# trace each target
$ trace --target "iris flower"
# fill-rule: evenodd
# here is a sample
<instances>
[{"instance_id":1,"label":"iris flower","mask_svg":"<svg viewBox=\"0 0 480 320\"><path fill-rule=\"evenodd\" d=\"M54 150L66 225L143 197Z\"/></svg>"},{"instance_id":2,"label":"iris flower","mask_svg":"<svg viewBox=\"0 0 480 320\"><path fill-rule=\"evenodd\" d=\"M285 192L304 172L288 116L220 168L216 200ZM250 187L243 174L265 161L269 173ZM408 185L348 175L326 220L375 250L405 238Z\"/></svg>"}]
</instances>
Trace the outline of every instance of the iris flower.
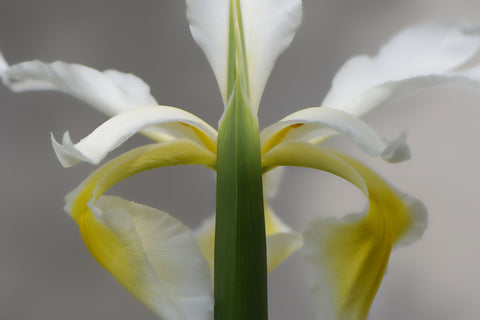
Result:
<instances>
[{"instance_id":1,"label":"iris flower","mask_svg":"<svg viewBox=\"0 0 480 320\"><path fill-rule=\"evenodd\" d=\"M480 67L461 68L480 48L479 27L453 22L439 22L413 26L397 34L374 56L355 56L340 68L325 99L319 105L293 113L258 133L257 112L265 85L277 57L290 45L302 17L301 0L187 0L187 15L193 37L204 52L212 68L219 86L225 109L217 130L196 116L178 108L160 105L151 95L149 86L136 76L111 70L101 72L85 66L57 61L52 63L30 61L9 65L0 54L0 75L5 85L15 92L38 90L56 90L77 98L111 118L79 142L73 143L67 131L60 144L52 135L53 147L60 162L67 168L82 161L98 164L114 149L138 132L152 139L153 143L135 148L103 164L66 197L65 211L77 222L86 246L97 261L104 267L128 290L162 319L211 319L215 310L229 303L218 303L217 292L229 291L221 285L230 281L220 265L225 259L242 260L240 254L265 255L268 271L272 270L292 253L301 248L309 271L308 280L319 319L366 319L385 272L392 248L419 240L426 226L426 210L420 201L397 190L358 160L323 145L324 141L335 135L344 135L369 155L393 162L408 160L409 154L404 133L389 143L359 118L370 112L423 89L440 85L477 87L480 80ZM217 216L208 219L195 231L167 213L105 193L118 182L145 170L175 165L202 165L217 171ZM303 232L295 232L276 215L269 204L280 179L275 167L298 166L329 172L350 182L360 190L368 201L366 210L340 218L316 217ZM234 223L222 216L235 205ZM236 272L241 264L226 263ZM262 285L250 281L245 286L255 288ZM250 274L239 274L240 279L252 279ZM225 247L229 243L239 244L236 248ZM259 282L266 281L260 271ZM246 261L246 268L254 262Z\"/></svg>"}]
</instances>

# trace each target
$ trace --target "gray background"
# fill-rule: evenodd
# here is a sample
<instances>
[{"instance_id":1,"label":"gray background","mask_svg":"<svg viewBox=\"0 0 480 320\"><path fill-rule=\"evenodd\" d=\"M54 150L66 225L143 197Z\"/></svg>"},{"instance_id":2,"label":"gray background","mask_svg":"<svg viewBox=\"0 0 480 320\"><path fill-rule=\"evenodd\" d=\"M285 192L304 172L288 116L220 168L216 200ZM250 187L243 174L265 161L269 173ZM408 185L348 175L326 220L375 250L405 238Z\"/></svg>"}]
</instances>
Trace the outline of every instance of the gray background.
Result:
<instances>
[{"instance_id":1,"label":"gray background","mask_svg":"<svg viewBox=\"0 0 480 320\"><path fill-rule=\"evenodd\" d=\"M76 224L62 211L64 195L76 186L94 167L86 163L66 170L57 161L50 146L49 132L59 137L67 130L78 140L104 121L104 117L75 100L60 94L44 93L13 94L0 85L0 319L155 319L154 315L120 286L88 253L82 242ZM396 250L371 312L371 320L440 319L478 320L480 292L479 223L479 169L478 133L480 93L450 89L436 89L414 96L366 118L385 137L392 138L407 128L413 157L408 163L390 165L376 159L368 159L349 143L341 139L331 140L331 144L365 159L398 188L423 200L430 212L429 228L422 240L409 248ZM75 62L101 69L113 68L138 75L151 85L153 94L162 104L181 107L198 115L215 126L222 111L218 89L205 58L192 40L188 30L183 1L144 0L140 1L112 0L105 1L0 0L0 48L10 63L34 59ZM393 33L410 24L441 18L463 18L480 22L480 2L473 0L305 0L303 23L292 45L278 61L265 92L259 115L263 127L298 109L318 105L327 91L332 77L341 64L350 56L361 53L373 54ZM155 171L132 178L116 187L112 192L172 213L194 228L214 210L214 181L210 172L199 167L180 167ZM334 177L304 169L290 169L287 174L274 205L279 215L300 231L313 215L339 215L361 209L365 204L359 193L346 183ZM269 276L271 319L313 319L314 315L299 254L295 254ZM147 142L144 138L136 137L119 151Z\"/></svg>"}]
</instances>

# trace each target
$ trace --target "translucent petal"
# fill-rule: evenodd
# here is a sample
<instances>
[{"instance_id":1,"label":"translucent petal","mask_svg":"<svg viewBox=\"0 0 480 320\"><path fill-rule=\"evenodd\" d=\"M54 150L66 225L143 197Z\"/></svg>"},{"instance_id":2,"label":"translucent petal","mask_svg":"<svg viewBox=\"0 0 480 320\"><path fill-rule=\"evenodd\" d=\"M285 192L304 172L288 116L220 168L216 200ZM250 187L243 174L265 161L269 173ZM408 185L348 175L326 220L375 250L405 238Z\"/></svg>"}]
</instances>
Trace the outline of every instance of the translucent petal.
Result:
<instances>
[{"instance_id":1,"label":"translucent petal","mask_svg":"<svg viewBox=\"0 0 480 320\"><path fill-rule=\"evenodd\" d=\"M342 219L318 218L309 226L304 234L304 253L309 271L309 281L318 313L318 319L363 320L367 318L369 310L384 275L392 248L398 244L405 244L420 238L426 226L426 211L424 206L417 200L402 194L394 189L373 172L358 161L320 146L298 142L285 142L265 154L261 162L266 170L279 165L300 166L323 170L339 176L349 181L360 189L370 201L366 213L349 215Z\"/></svg>"},{"instance_id":2,"label":"translucent petal","mask_svg":"<svg viewBox=\"0 0 480 320\"><path fill-rule=\"evenodd\" d=\"M289 46L300 23L302 14L301 0L241 0L234 2L240 4L244 39L246 48L246 55L250 93L250 101L256 110L260 101L264 87L278 55ZM215 0L187 0L187 15L190 25L190 29L195 40L203 50L215 74L225 105L227 101L227 65L229 41L229 7L231 1Z\"/></svg>"},{"instance_id":3,"label":"translucent petal","mask_svg":"<svg viewBox=\"0 0 480 320\"><path fill-rule=\"evenodd\" d=\"M170 142L140 147L132 150L112 160L94 172L77 188L67 196L65 209L78 224L86 246L95 258L134 295L164 319L210 319L213 304L210 271L193 234L177 220L162 212L114 197L101 196L106 190L118 182L139 172L158 167L185 164L199 164L215 167L215 155L197 144L190 141L177 140Z\"/></svg>"},{"instance_id":4,"label":"translucent petal","mask_svg":"<svg viewBox=\"0 0 480 320\"><path fill-rule=\"evenodd\" d=\"M480 27L451 22L438 22L415 26L404 30L391 39L375 57L361 56L353 57L342 66L333 80L332 87L321 105L345 111L356 116L360 116L397 98L403 97L424 88L451 82L457 83L458 77L449 77L454 75L454 69L459 67L474 55L480 47Z\"/></svg>"},{"instance_id":5,"label":"translucent petal","mask_svg":"<svg viewBox=\"0 0 480 320\"><path fill-rule=\"evenodd\" d=\"M381 156L386 160L392 162L406 161L409 157L409 149L405 142L405 136L395 140L391 143L386 143L383 139L378 136L376 132L360 119L345 112L338 110L322 107L315 107L301 110L290 115L263 130L261 134L263 143L262 148L263 154L281 142L292 140L321 142L333 134L339 133L345 136L354 142L364 151L373 156Z\"/></svg>"},{"instance_id":6,"label":"translucent petal","mask_svg":"<svg viewBox=\"0 0 480 320\"><path fill-rule=\"evenodd\" d=\"M155 126L160 129L167 125L173 125L177 126L177 130L173 131L171 127L168 127L169 133L179 139L186 138L204 145L215 153L216 145L216 130L199 118L183 110L171 107L159 106L138 109L122 113L108 120L79 142L73 145L67 131L63 138L63 144L59 144L52 136L52 141L54 149L60 162L65 166L71 166L81 161L87 161L94 164L99 163L108 153L116 148L136 133L148 127Z\"/></svg>"}]
</instances>

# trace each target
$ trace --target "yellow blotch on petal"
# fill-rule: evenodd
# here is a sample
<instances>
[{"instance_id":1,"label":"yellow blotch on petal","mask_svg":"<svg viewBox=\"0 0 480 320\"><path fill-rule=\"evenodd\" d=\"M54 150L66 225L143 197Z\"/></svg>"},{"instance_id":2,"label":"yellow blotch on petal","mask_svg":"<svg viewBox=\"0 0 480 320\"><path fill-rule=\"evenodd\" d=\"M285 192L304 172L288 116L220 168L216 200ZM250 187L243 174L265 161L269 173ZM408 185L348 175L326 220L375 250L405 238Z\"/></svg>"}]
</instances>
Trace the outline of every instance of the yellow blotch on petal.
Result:
<instances>
[{"instance_id":1,"label":"yellow blotch on petal","mask_svg":"<svg viewBox=\"0 0 480 320\"><path fill-rule=\"evenodd\" d=\"M86 246L95 259L104 267L130 292L163 318L174 319L185 319L195 315L202 319L208 319L213 303L211 299L211 279L207 265L192 233L176 219L160 211L115 197L101 196L111 186L128 177L143 171L155 168L174 165L198 164L213 168L216 164L216 156L204 147L188 140L175 140L169 142L144 146L132 150L112 160L92 173L84 182L67 196L66 210L77 223Z\"/></svg>"},{"instance_id":2,"label":"yellow blotch on petal","mask_svg":"<svg viewBox=\"0 0 480 320\"><path fill-rule=\"evenodd\" d=\"M274 134L266 141L262 144L262 148L261 150L262 156L267 152L276 146L283 141L289 132L293 129L295 129L303 126L305 124L301 123L297 123L297 124L290 125L280 130Z\"/></svg>"}]
</instances>

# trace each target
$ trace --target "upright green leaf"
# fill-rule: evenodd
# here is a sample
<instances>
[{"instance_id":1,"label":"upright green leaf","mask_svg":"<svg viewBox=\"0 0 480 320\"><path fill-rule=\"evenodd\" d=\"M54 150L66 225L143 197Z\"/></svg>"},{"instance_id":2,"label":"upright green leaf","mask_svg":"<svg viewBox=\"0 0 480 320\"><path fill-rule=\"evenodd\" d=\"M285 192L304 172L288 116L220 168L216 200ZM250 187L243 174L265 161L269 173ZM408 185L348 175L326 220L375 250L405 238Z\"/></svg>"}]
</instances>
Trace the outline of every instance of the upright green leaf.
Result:
<instances>
[{"instance_id":1,"label":"upright green leaf","mask_svg":"<svg viewBox=\"0 0 480 320\"><path fill-rule=\"evenodd\" d=\"M215 244L215 320L267 319L267 275L266 248L260 152L260 144L257 119L253 115L240 87L236 87L229 106L219 129L217 165L217 204Z\"/></svg>"},{"instance_id":2,"label":"upright green leaf","mask_svg":"<svg viewBox=\"0 0 480 320\"><path fill-rule=\"evenodd\" d=\"M247 64L242 31L242 23L239 0L234 0L230 3L228 68L227 77L227 90L229 98L223 118L220 124L217 148L217 197L215 243L215 320L257 319L264 320L268 319L267 292L267 272L266 247L260 145L258 122L250 107L248 88Z\"/></svg>"}]
</instances>

